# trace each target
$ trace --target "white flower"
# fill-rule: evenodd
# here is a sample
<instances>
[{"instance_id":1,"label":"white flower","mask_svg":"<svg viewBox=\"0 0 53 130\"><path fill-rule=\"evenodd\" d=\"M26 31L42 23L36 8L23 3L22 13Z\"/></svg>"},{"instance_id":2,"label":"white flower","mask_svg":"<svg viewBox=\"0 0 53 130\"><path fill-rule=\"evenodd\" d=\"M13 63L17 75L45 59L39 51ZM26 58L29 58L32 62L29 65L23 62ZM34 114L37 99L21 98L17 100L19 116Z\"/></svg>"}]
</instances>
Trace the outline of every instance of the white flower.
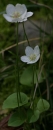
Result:
<instances>
[{"instance_id":1,"label":"white flower","mask_svg":"<svg viewBox=\"0 0 53 130\"><path fill-rule=\"evenodd\" d=\"M40 50L38 45L33 49L29 46L26 47L25 52L26 55L25 55L21 57L21 61L28 63L26 64L31 64L35 63L39 60L40 56Z\"/></svg>"},{"instance_id":2,"label":"white flower","mask_svg":"<svg viewBox=\"0 0 53 130\"><path fill-rule=\"evenodd\" d=\"M8 4L6 8L6 13L4 14L3 15L5 19L9 22L16 22L14 23L18 22L22 22L27 20L27 18L33 15L33 12L27 12L27 9L25 5L23 4L16 4L15 6L11 4Z\"/></svg>"}]
</instances>

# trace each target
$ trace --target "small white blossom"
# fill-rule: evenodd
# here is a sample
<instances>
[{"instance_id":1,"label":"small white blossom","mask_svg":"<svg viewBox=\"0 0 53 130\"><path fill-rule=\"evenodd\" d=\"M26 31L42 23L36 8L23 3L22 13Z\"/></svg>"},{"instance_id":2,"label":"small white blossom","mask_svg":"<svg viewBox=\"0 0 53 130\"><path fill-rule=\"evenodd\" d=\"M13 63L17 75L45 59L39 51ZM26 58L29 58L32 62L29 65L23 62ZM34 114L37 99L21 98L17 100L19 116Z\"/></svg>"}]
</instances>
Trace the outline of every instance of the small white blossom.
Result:
<instances>
[{"instance_id":1,"label":"small white blossom","mask_svg":"<svg viewBox=\"0 0 53 130\"><path fill-rule=\"evenodd\" d=\"M21 57L21 61L28 63L26 64L31 64L35 63L39 60L40 56L40 50L38 45L33 49L29 46L26 47L25 52L26 55L25 55Z\"/></svg>"},{"instance_id":2,"label":"small white blossom","mask_svg":"<svg viewBox=\"0 0 53 130\"><path fill-rule=\"evenodd\" d=\"M27 18L33 15L33 12L27 12L27 9L25 5L23 4L16 4L15 6L11 4L8 4L6 8L6 13L4 14L3 15L5 19L9 22L16 22L14 23L18 22L22 22L27 20Z\"/></svg>"}]
</instances>

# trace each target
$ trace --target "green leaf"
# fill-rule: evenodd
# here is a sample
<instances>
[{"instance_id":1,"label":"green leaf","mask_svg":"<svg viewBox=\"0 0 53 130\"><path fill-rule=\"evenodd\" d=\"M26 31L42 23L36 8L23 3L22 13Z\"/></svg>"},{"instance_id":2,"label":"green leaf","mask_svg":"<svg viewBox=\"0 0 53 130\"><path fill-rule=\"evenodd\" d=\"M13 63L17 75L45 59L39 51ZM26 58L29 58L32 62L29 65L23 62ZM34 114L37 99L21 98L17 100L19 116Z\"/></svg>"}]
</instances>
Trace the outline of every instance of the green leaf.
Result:
<instances>
[{"instance_id":1,"label":"green leaf","mask_svg":"<svg viewBox=\"0 0 53 130\"><path fill-rule=\"evenodd\" d=\"M37 108L40 112L41 113L48 110L50 106L49 102L44 99L40 99L37 104Z\"/></svg>"},{"instance_id":2,"label":"green leaf","mask_svg":"<svg viewBox=\"0 0 53 130\"><path fill-rule=\"evenodd\" d=\"M33 80L33 71L32 66L30 66L26 68L25 69L22 74L20 78L20 83L24 85L32 86ZM40 73L38 69L37 71L34 67L34 83L35 85L37 81L37 77L39 74ZM45 78L43 72L42 73L40 77L39 82L39 83L43 82L43 81Z\"/></svg>"},{"instance_id":3,"label":"green leaf","mask_svg":"<svg viewBox=\"0 0 53 130\"><path fill-rule=\"evenodd\" d=\"M23 110L19 109L21 110L19 110L13 114L10 118L8 122L8 126L10 126L17 127L21 125L25 122L26 118L26 116Z\"/></svg>"},{"instance_id":4,"label":"green leaf","mask_svg":"<svg viewBox=\"0 0 53 130\"><path fill-rule=\"evenodd\" d=\"M4 102L3 105L3 109L10 108L14 108L18 107L17 98L17 93L15 93L11 94ZM19 99L19 106L21 106L27 104L29 99L27 95L21 92L20 91L21 101Z\"/></svg>"},{"instance_id":5,"label":"green leaf","mask_svg":"<svg viewBox=\"0 0 53 130\"><path fill-rule=\"evenodd\" d=\"M31 67L27 67L23 72L20 79L20 83L24 85L31 85L32 81L32 72Z\"/></svg>"},{"instance_id":6,"label":"green leaf","mask_svg":"<svg viewBox=\"0 0 53 130\"><path fill-rule=\"evenodd\" d=\"M39 110L36 110L34 111L30 109L29 111L28 109L27 116L27 122L30 123L36 122L39 118L40 113Z\"/></svg>"}]
</instances>

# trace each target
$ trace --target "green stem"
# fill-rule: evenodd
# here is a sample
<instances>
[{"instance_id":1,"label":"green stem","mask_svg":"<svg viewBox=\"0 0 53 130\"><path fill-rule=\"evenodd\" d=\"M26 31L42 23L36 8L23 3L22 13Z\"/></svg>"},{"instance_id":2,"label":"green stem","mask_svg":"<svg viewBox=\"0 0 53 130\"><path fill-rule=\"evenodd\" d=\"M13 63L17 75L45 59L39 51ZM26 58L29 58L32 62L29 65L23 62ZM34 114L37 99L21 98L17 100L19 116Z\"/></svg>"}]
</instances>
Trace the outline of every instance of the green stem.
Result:
<instances>
[{"instance_id":1,"label":"green stem","mask_svg":"<svg viewBox=\"0 0 53 130\"><path fill-rule=\"evenodd\" d=\"M33 111L34 109L34 101L33 97L34 89L34 65L32 66L33 68L32 67L33 71L33 78L32 78L33 90L31 96L32 97L31 100L32 98L30 108L33 106Z\"/></svg>"},{"instance_id":2,"label":"green stem","mask_svg":"<svg viewBox=\"0 0 53 130\"><path fill-rule=\"evenodd\" d=\"M33 66L33 94L34 92L34 64ZM33 101L33 111L34 109L34 99Z\"/></svg>"},{"instance_id":3,"label":"green stem","mask_svg":"<svg viewBox=\"0 0 53 130\"><path fill-rule=\"evenodd\" d=\"M24 21L23 23L23 27L24 33L26 37L29 47L30 45L30 44L26 33L24 25Z\"/></svg>"},{"instance_id":4,"label":"green stem","mask_svg":"<svg viewBox=\"0 0 53 130\"><path fill-rule=\"evenodd\" d=\"M20 91L19 78L19 62L18 49L18 22L16 26L17 26L17 38L16 36L17 41L17 45L16 52L17 53L16 58L16 86L17 92L17 96L18 108L19 106L19 101L20 95Z\"/></svg>"}]
</instances>

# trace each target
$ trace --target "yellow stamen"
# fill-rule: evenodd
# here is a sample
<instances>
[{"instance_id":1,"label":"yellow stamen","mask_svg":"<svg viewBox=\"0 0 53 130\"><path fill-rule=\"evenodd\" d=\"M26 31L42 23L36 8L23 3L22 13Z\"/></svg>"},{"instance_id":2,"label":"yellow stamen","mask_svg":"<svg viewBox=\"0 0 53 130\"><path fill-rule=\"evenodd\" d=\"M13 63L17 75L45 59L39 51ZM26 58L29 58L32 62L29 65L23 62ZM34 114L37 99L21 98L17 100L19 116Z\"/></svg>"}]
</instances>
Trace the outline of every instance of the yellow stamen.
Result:
<instances>
[{"instance_id":1,"label":"yellow stamen","mask_svg":"<svg viewBox=\"0 0 53 130\"><path fill-rule=\"evenodd\" d=\"M31 54L29 57L31 61L36 59L36 58L35 54Z\"/></svg>"},{"instance_id":2,"label":"yellow stamen","mask_svg":"<svg viewBox=\"0 0 53 130\"><path fill-rule=\"evenodd\" d=\"M17 18L20 17L21 14L17 12L14 12L12 16L13 18Z\"/></svg>"}]
</instances>

